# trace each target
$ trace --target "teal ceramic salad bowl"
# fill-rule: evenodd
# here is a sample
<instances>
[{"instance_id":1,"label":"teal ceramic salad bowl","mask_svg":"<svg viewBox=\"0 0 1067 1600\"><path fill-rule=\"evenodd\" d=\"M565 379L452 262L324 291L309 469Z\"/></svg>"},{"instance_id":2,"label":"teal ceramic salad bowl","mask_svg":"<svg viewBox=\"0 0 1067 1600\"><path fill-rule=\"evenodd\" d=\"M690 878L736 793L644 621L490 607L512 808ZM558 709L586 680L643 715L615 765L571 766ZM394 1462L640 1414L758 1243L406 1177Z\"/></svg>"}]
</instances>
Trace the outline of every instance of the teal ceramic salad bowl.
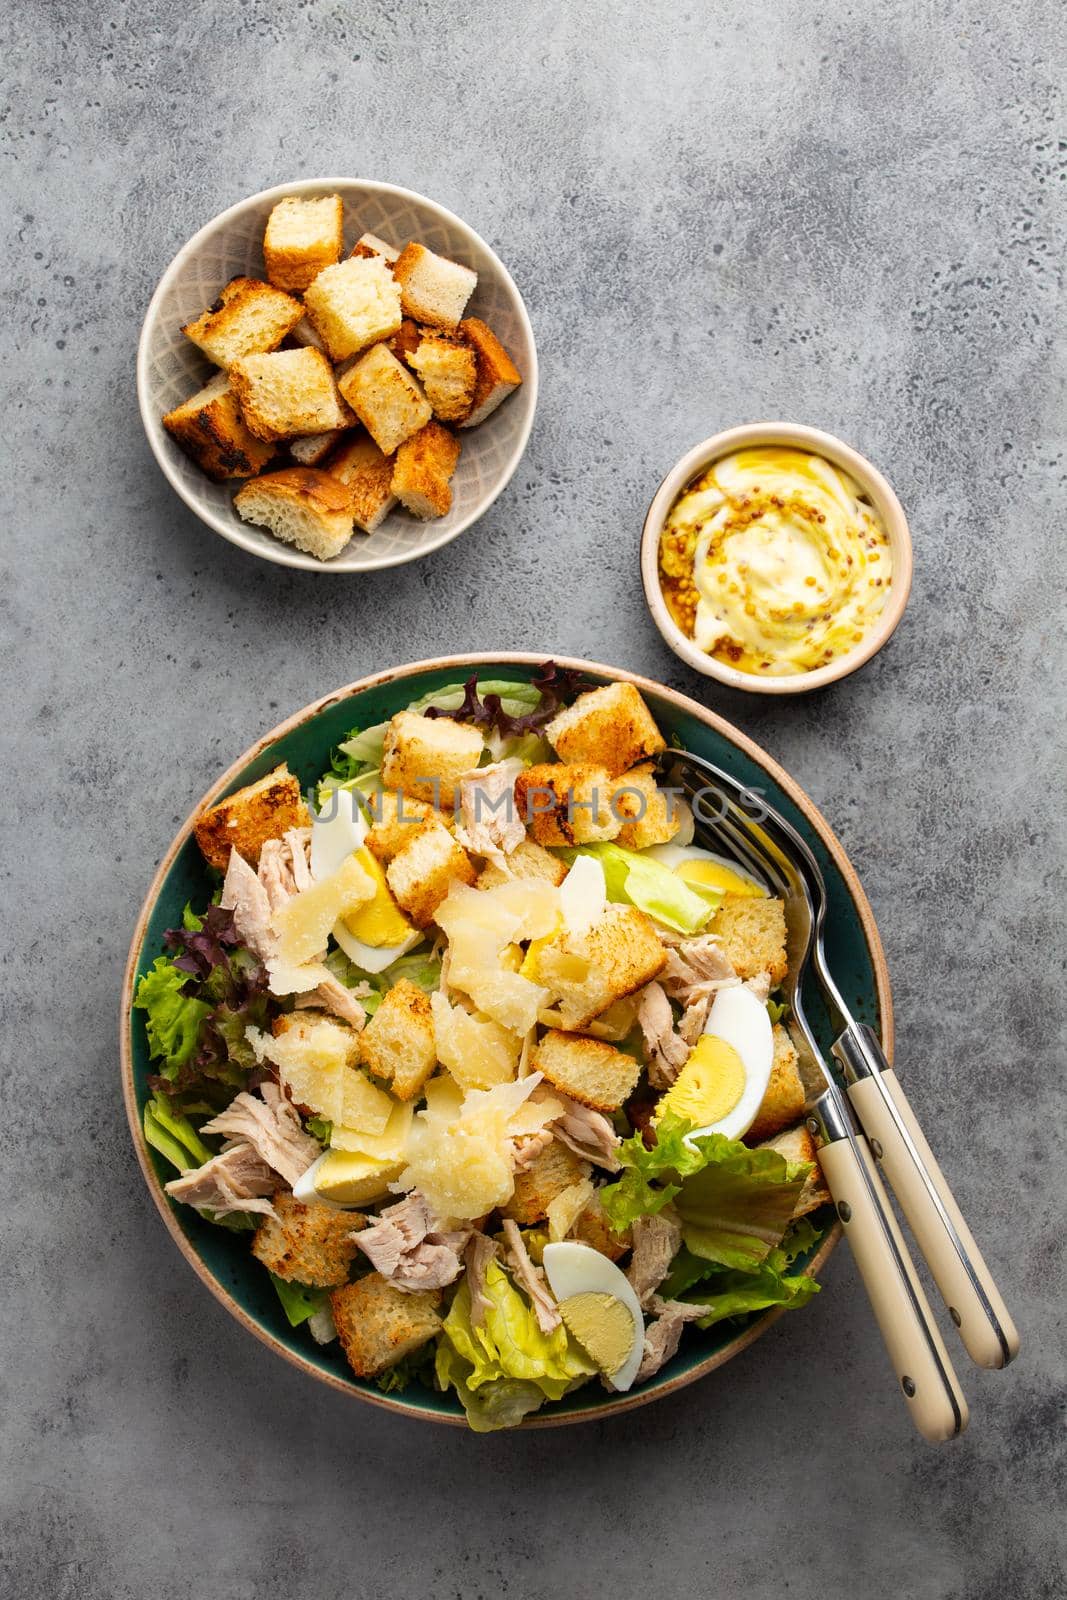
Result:
<instances>
[{"instance_id":1,"label":"teal ceramic salad bowl","mask_svg":"<svg viewBox=\"0 0 1067 1600\"><path fill-rule=\"evenodd\" d=\"M332 749L354 728L379 723L422 695L470 675L531 681L545 660L543 653L476 654L411 664L369 677L321 698L261 738L212 787L198 803L165 854L138 919L125 974L121 1014L121 1058L125 1101L134 1145L150 1191L171 1236L203 1282L234 1317L272 1349L309 1374L361 1399L425 1420L466 1425L458 1400L415 1385L388 1395L351 1374L339 1345L316 1346L303 1327L291 1328L268 1276L250 1254L247 1237L205 1222L192 1208L171 1203L162 1185L174 1173L146 1143L141 1126L150 1065L143 1013L131 1010L134 988L162 948L164 930L179 924L186 903L202 904L212 893L208 875L192 833L193 820L205 806L255 780L284 760L306 789L321 775ZM781 767L729 723L689 698L635 675L581 660L556 657L558 663L586 674L591 686L612 681L631 681L645 697L665 737L724 768L780 808L814 849L826 878L830 902L826 943L835 976L856 1018L875 1026L891 1059L893 1042L892 1004L884 956L871 909L844 850L817 809ZM636 1393L614 1395L585 1388L547 1408L522 1426L547 1426L602 1418L648 1403L719 1367L752 1343L781 1313L773 1310L687 1333L678 1354ZM838 1240L828 1207L811 1220L824 1223L820 1242L800 1261L806 1271L818 1272ZM822 1043L830 1046L830 1024L817 991L804 994Z\"/></svg>"}]
</instances>

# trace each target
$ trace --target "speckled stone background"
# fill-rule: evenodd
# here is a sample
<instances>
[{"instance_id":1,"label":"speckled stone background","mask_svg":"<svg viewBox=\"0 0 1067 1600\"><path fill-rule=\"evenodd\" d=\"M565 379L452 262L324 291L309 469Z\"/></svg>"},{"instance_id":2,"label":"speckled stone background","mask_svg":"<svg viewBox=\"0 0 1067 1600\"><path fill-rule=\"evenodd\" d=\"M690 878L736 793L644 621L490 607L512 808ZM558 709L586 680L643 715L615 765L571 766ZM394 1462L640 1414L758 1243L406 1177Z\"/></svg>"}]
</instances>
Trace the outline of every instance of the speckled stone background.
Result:
<instances>
[{"instance_id":1,"label":"speckled stone background","mask_svg":"<svg viewBox=\"0 0 1067 1600\"><path fill-rule=\"evenodd\" d=\"M3 62L4 319L8 507L3 580L7 769L2 1110L2 1596L186 1600L702 1595L855 1600L1049 1600L1062 1594L1064 511L1062 300L1063 18L1058 0L925 4L520 4L164 3L28 4L20 5ZM401 659L498 646L589 654L705 696L788 765L842 833L879 915L895 988L902 1073L1023 1328L1023 1355L1004 1375L960 1366L974 1411L968 1436L936 1451L911 1435L846 1251L835 1256L822 1296L724 1371L656 1406L590 1429L482 1439L395 1419L315 1386L240 1331L181 1263L144 1190L126 1132L117 1072L116 999L129 933L148 879L182 815L225 763L283 715L334 686ZM500 250L526 295L543 363L542 401L526 461L485 522L445 551L398 573L340 582L258 564L203 529L173 496L146 449L135 405L133 362L140 321L157 278L185 237L234 199L287 178L345 171L406 183L460 212ZM737 420L783 416L829 427L872 455L911 513L918 569L909 613L889 649L860 675L821 696L778 703L708 689L667 654L643 609L635 556L642 512L664 470L694 441Z\"/></svg>"}]
</instances>

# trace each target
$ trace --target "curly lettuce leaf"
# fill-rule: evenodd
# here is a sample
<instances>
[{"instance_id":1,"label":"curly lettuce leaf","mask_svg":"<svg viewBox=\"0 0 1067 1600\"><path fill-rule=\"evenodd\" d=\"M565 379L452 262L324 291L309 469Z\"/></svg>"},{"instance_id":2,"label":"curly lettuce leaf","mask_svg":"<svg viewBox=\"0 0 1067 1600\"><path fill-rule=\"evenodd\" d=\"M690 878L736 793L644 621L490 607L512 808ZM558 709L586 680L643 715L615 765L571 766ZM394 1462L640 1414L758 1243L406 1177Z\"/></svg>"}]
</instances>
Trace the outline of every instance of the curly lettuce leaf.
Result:
<instances>
[{"instance_id":1,"label":"curly lettuce leaf","mask_svg":"<svg viewBox=\"0 0 1067 1600\"><path fill-rule=\"evenodd\" d=\"M673 1260L670 1271L660 1288L659 1293L665 1299L687 1298L687 1292L697 1284L710 1281L717 1286L725 1275L724 1269L717 1263L695 1255L683 1244ZM796 1258L807 1253L821 1241L822 1234L805 1218L791 1224L779 1246L768 1254L767 1262L780 1256L786 1265L791 1265ZM765 1262L757 1270L762 1272Z\"/></svg>"},{"instance_id":2,"label":"curly lettuce leaf","mask_svg":"<svg viewBox=\"0 0 1067 1600\"><path fill-rule=\"evenodd\" d=\"M684 935L693 935L700 931L722 903L723 895L718 891L685 881L662 862L613 843L596 843L558 852L571 864L578 854L594 856L603 866L608 899L614 902L633 904L666 927Z\"/></svg>"},{"instance_id":3,"label":"curly lettuce leaf","mask_svg":"<svg viewBox=\"0 0 1067 1600\"><path fill-rule=\"evenodd\" d=\"M187 991L191 987L189 974L177 968L172 957L160 955L139 982L133 1008L146 1012L146 1030L151 1057L162 1062L161 1075L173 1080L191 1060L197 1048L201 1024L212 1009L211 1005Z\"/></svg>"},{"instance_id":4,"label":"curly lettuce leaf","mask_svg":"<svg viewBox=\"0 0 1067 1600\"><path fill-rule=\"evenodd\" d=\"M472 1325L470 1291L466 1279L460 1285L439 1336L435 1360L436 1377L441 1388L454 1387L464 1406L472 1429L480 1432L514 1425L546 1400L557 1400L598 1371L572 1339L563 1324L548 1336L541 1331L531 1307L498 1264L492 1261L486 1270L485 1291L490 1304L479 1327Z\"/></svg>"},{"instance_id":5,"label":"curly lettuce leaf","mask_svg":"<svg viewBox=\"0 0 1067 1600\"><path fill-rule=\"evenodd\" d=\"M790 1162L772 1149L750 1149L742 1143L715 1133L692 1139L692 1123L668 1112L657 1126L655 1144L648 1149L641 1134L623 1142L617 1153L624 1169L621 1179L601 1191L601 1203L613 1227L619 1232L640 1216L654 1214L671 1202L682 1221L684 1245L691 1255L730 1269L754 1271L785 1234L812 1164Z\"/></svg>"}]
</instances>

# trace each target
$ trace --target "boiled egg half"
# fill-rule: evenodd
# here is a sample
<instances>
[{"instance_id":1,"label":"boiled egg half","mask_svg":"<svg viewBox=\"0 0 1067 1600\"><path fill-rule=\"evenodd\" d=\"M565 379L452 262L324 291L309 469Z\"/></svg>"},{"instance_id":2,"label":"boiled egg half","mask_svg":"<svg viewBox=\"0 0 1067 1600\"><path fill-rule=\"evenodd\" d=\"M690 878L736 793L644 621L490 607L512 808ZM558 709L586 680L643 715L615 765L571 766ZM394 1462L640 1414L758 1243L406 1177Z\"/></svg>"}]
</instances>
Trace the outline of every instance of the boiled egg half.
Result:
<instances>
[{"instance_id":1,"label":"boiled egg half","mask_svg":"<svg viewBox=\"0 0 1067 1600\"><path fill-rule=\"evenodd\" d=\"M335 789L329 796L328 809L313 819L311 843L311 874L317 879L331 876L352 853L375 884L374 896L336 924L332 931L335 941L356 966L372 975L385 969L419 942L423 934L407 920L390 891L382 865L365 844L368 821L351 790Z\"/></svg>"},{"instance_id":2,"label":"boiled egg half","mask_svg":"<svg viewBox=\"0 0 1067 1600\"><path fill-rule=\"evenodd\" d=\"M723 894L747 897L766 897L767 889L736 863L697 846L671 843L649 848L643 853L671 869L688 884Z\"/></svg>"},{"instance_id":3,"label":"boiled egg half","mask_svg":"<svg viewBox=\"0 0 1067 1600\"><path fill-rule=\"evenodd\" d=\"M689 1139L718 1132L733 1140L741 1137L754 1122L767 1090L773 1062L773 1035L767 1008L749 989L740 986L720 991L713 1002L703 1033L672 1086L657 1104L653 1120L658 1121L669 1110L695 1124Z\"/></svg>"},{"instance_id":4,"label":"boiled egg half","mask_svg":"<svg viewBox=\"0 0 1067 1600\"><path fill-rule=\"evenodd\" d=\"M644 1321L637 1295L623 1273L613 1262L592 1247L574 1240L545 1244L542 1259L547 1279L567 1329L596 1364L612 1388L622 1393L632 1386L641 1362L644 1344Z\"/></svg>"}]
</instances>

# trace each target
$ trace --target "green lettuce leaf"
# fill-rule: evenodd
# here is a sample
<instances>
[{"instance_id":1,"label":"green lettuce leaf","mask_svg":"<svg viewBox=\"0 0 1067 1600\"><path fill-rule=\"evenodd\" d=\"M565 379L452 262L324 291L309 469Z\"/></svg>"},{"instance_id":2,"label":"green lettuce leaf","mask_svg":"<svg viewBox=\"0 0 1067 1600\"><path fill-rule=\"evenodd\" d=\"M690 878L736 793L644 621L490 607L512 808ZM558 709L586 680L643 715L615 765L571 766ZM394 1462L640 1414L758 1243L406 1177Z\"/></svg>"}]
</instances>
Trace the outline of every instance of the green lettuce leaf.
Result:
<instances>
[{"instance_id":1,"label":"green lettuce leaf","mask_svg":"<svg viewBox=\"0 0 1067 1600\"><path fill-rule=\"evenodd\" d=\"M668 1111L656 1128L656 1143L649 1149L640 1133L622 1143L617 1153L624 1169L621 1179L601 1191L601 1202L612 1226L619 1232L641 1215L655 1214L672 1202L682 1222L684 1244L690 1255L732 1269L755 1271L788 1229L795 1206L811 1167L810 1163L790 1163L774 1149L751 1149L718 1133L691 1139L692 1123Z\"/></svg>"},{"instance_id":2,"label":"green lettuce leaf","mask_svg":"<svg viewBox=\"0 0 1067 1600\"><path fill-rule=\"evenodd\" d=\"M328 1305L328 1295L326 1291L295 1282L284 1280L269 1271L269 1276L291 1326L298 1327Z\"/></svg>"},{"instance_id":3,"label":"green lettuce leaf","mask_svg":"<svg viewBox=\"0 0 1067 1600\"><path fill-rule=\"evenodd\" d=\"M216 1153L200 1137L188 1117L174 1111L166 1096L158 1092L144 1105L143 1126L146 1142L160 1154L181 1173L197 1168L210 1159Z\"/></svg>"},{"instance_id":4,"label":"green lettuce leaf","mask_svg":"<svg viewBox=\"0 0 1067 1600\"><path fill-rule=\"evenodd\" d=\"M162 1062L162 1076L173 1078L189 1063L196 1051L201 1024L212 1009L210 1004L183 992L190 983L190 974L177 968L170 956L159 956L139 982L133 1007L146 1012L146 1030L151 1057Z\"/></svg>"},{"instance_id":5,"label":"green lettuce leaf","mask_svg":"<svg viewBox=\"0 0 1067 1600\"><path fill-rule=\"evenodd\" d=\"M533 1310L498 1264L492 1261L486 1270L485 1291L490 1303L483 1322L477 1328L472 1325L470 1291L465 1278L455 1296L439 1337L435 1361L436 1378L441 1388L453 1387L464 1405L471 1426L476 1432L511 1426L548 1399L555 1400L596 1373L596 1367L572 1339L563 1325L547 1336L539 1328Z\"/></svg>"},{"instance_id":6,"label":"green lettuce leaf","mask_svg":"<svg viewBox=\"0 0 1067 1600\"><path fill-rule=\"evenodd\" d=\"M687 1291L699 1283L709 1281L717 1287L726 1275L723 1268L717 1263L694 1254L683 1244L675 1257L668 1275L658 1291L664 1299L687 1298ZM791 1224L776 1250L770 1252L756 1272L762 1272L765 1265L780 1256L788 1266L799 1256L805 1254L821 1241L822 1234L805 1218Z\"/></svg>"},{"instance_id":7,"label":"green lettuce leaf","mask_svg":"<svg viewBox=\"0 0 1067 1600\"><path fill-rule=\"evenodd\" d=\"M377 1387L384 1393L403 1392L412 1382L420 1382L429 1388L433 1387L435 1360L435 1346L432 1341L414 1351L380 1375L374 1380Z\"/></svg>"},{"instance_id":8,"label":"green lettuce leaf","mask_svg":"<svg viewBox=\"0 0 1067 1600\"><path fill-rule=\"evenodd\" d=\"M431 956L428 949L414 950L400 957L382 972L373 974L362 971L341 949L333 949L326 957L325 965L346 987L369 986L372 993L360 995L359 1002L368 1015L373 1015L385 994L401 977L405 977L427 993L434 993L440 985L441 960Z\"/></svg>"},{"instance_id":9,"label":"green lettuce leaf","mask_svg":"<svg viewBox=\"0 0 1067 1600\"><path fill-rule=\"evenodd\" d=\"M571 864L578 854L593 856L600 861L604 871L608 899L614 902L633 904L664 925L681 934L692 935L704 927L724 898L720 892L684 881L670 868L655 859L612 843L596 843L558 852Z\"/></svg>"},{"instance_id":10,"label":"green lettuce leaf","mask_svg":"<svg viewBox=\"0 0 1067 1600\"><path fill-rule=\"evenodd\" d=\"M814 1278L801 1274L787 1274L784 1252L773 1249L755 1273L737 1271L716 1273L709 1279L706 1289L685 1295L684 1299L690 1303L707 1306L707 1314L698 1320L697 1326L705 1329L729 1317L742 1316L774 1306L783 1306L793 1309L799 1308L820 1290Z\"/></svg>"},{"instance_id":11,"label":"green lettuce leaf","mask_svg":"<svg viewBox=\"0 0 1067 1600\"><path fill-rule=\"evenodd\" d=\"M328 1146L332 1132L333 1124L329 1118L317 1115L305 1117L305 1125L308 1132L324 1146Z\"/></svg>"}]
</instances>

